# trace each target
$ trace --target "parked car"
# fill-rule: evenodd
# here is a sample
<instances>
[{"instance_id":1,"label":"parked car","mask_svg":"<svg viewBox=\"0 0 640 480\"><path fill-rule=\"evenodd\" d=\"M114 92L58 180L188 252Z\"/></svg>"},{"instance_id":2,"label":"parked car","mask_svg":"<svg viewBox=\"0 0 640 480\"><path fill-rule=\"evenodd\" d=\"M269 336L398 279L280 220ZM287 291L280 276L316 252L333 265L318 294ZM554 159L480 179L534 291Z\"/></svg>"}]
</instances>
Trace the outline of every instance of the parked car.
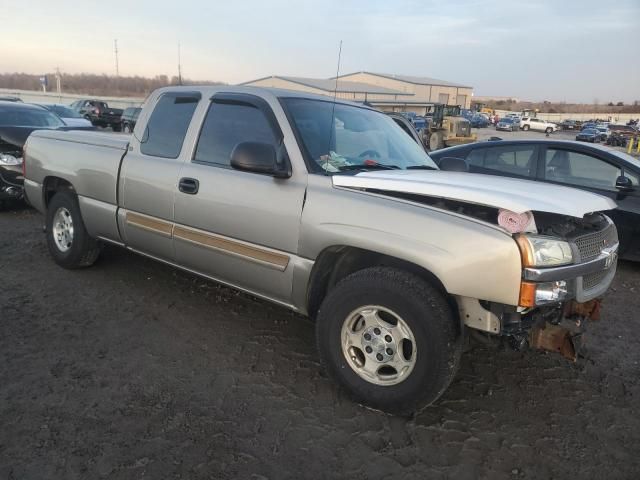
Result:
<instances>
[{"instance_id":1,"label":"parked car","mask_svg":"<svg viewBox=\"0 0 640 480\"><path fill-rule=\"evenodd\" d=\"M92 123L88 120L67 106L59 104L40 104L38 105L52 112L62 119L67 126L78 127L92 128Z\"/></svg>"},{"instance_id":2,"label":"parked car","mask_svg":"<svg viewBox=\"0 0 640 480\"><path fill-rule=\"evenodd\" d=\"M94 100L89 99L85 100L79 100L71 104L71 108L82 116L90 121L94 126L106 128L110 127L117 132L122 130L121 119L123 111L122 109L110 108L107 103L99 100Z\"/></svg>"},{"instance_id":3,"label":"parked car","mask_svg":"<svg viewBox=\"0 0 640 480\"><path fill-rule=\"evenodd\" d=\"M580 190L513 179L440 171L426 153L387 115L361 105L300 92L228 86L166 87L151 94L141 113L140 138L85 132L38 131L30 135L25 149L26 194L31 204L45 216L47 246L54 261L64 268L88 267L98 258L102 242L118 245L241 289L314 318L318 350L327 371L361 402L390 412L410 412L434 401L444 392L454 376L461 357L465 327L506 338L517 349L527 344L560 352L575 361L577 353L568 329L558 323L567 316L577 333L599 309L599 297L608 289L616 270L617 235L615 227L601 211L615 208L614 200ZM460 160L441 160L442 167L455 169Z\"/></svg>"},{"instance_id":4,"label":"parked car","mask_svg":"<svg viewBox=\"0 0 640 480\"><path fill-rule=\"evenodd\" d=\"M599 140L603 142L605 142L610 134L611 133L608 127L608 125L605 125L599 124L596 128L599 134Z\"/></svg>"},{"instance_id":5,"label":"parked car","mask_svg":"<svg viewBox=\"0 0 640 480\"><path fill-rule=\"evenodd\" d=\"M125 109L121 117L122 131L126 133L130 133L134 130L141 108L134 107L130 107Z\"/></svg>"},{"instance_id":6,"label":"parked car","mask_svg":"<svg viewBox=\"0 0 640 480\"><path fill-rule=\"evenodd\" d=\"M628 125L614 124L610 124L608 128L611 134L615 134L629 138L638 135L638 131L636 127Z\"/></svg>"},{"instance_id":7,"label":"parked car","mask_svg":"<svg viewBox=\"0 0 640 480\"><path fill-rule=\"evenodd\" d=\"M587 128L580 131L575 137L576 141L584 141L588 142L595 143L600 141L600 133L597 129L593 128Z\"/></svg>"},{"instance_id":8,"label":"parked car","mask_svg":"<svg viewBox=\"0 0 640 480\"><path fill-rule=\"evenodd\" d=\"M469 118L470 126L474 128L484 128L488 127L490 123L486 116L480 114L476 114Z\"/></svg>"},{"instance_id":9,"label":"parked car","mask_svg":"<svg viewBox=\"0 0 640 480\"><path fill-rule=\"evenodd\" d=\"M514 118L508 117L506 117L502 119L496 124L496 130L517 131L519 130L519 123L516 122Z\"/></svg>"},{"instance_id":10,"label":"parked car","mask_svg":"<svg viewBox=\"0 0 640 480\"><path fill-rule=\"evenodd\" d=\"M617 202L619 208L606 212L616 224L620 238L620 257L640 262L640 161L625 153L602 146L592 145L570 141L548 140L515 140L513 141L483 142L445 149L429 154L438 164L444 157L454 157L464 159L471 172L512 177L569 186L593 192L608 197Z\"/></svg>"},{"instance_id":11,"label":"parked car","mask_svg":"<svg viewBox=\"0 0 640 480\"><path fill-rule=\"evenodd\" d=\"M23 196L23 146L28 136L36 129L52 129L63 127L64 123L59 117L43 108L33 105L25 104L21 102L12 102L0 101L0 207L4 206L5 200L21 200Z\"/></svg>"},{"instance_id":12,"label":"parked car","mask_svg":"<svg viewBox=\"0 0 640 480\"><path fill-rule=\"evenodd\" d=\"M560 126L561 130L579 130L580 128L580 124L575 120L568 119L563 121L562 121L559 126Z\"/></svg>"},{"instance_id":13,"label":"parked car","mask_svg":"<svg viewBox=\"0 0 640 480\"><path fill-rule=\"evenodd\" d=\"M550 122L545 121L541 119L529 117L523 117L520 122L520 128L526 131L530 130L541 131L548 133L551 133L559 129L558 125Z\"/></svg>"}]
</instances>

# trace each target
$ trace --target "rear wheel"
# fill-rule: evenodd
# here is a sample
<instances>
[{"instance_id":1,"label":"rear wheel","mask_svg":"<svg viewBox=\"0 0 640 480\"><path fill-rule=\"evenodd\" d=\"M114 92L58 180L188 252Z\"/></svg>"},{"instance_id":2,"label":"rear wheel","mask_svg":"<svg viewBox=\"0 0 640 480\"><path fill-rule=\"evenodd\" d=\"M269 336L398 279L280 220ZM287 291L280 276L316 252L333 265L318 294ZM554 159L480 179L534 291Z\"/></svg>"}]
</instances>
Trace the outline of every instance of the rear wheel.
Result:
<instances>
[{"instance_id":1,"label":"rear wheel","mask_svg":"<svg viewBox=\"0 0 640 480\"><path fill-rule=\"evenodd\" d=\"M411 413L437 400L447 388L457 369L463 346L456 328L456 319L443 294L420 278L401 270L383 267L375 267L359 271L345 278L332 289L323 302L318 312L316 329L318 349L323 363L331 375L358 401L388 412L403 414Z\"/></svg>"},{"instance_id":2,"label":"rear wheel","mask_svg":"<svg viewBox=\"0 0 640 480\"><path fill-rule=\"evenodd\" d=\"M125 133L131 133L131 129L129 125L128 124L124 124L122 130Z\"/></svg>"},{"instance_id":3,"label":"rear wheel","mask_svg":"<svg viewBox=\"0 0 640 480\"><path fill-rule=\"evenodd\" d=\"M86 267L92 265L99 255L101 248L100 244L87 233L81 214L77 198L72 192L62 191L55 194L47 206L46 225L47 244L50 253L57 264L65 268L72 269Z\"/></svg>"}]
</instances>

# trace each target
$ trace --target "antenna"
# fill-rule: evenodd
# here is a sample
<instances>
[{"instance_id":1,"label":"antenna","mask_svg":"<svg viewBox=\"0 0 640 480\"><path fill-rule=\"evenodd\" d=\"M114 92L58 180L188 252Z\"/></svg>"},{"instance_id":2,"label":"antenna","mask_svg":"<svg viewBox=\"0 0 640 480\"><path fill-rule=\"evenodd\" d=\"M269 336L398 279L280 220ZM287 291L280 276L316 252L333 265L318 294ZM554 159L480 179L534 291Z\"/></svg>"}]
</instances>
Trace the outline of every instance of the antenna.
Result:
<instances>
[{"instance_id":1,"label":"antenna","mask_svg":"<svg viewBox=\"0 0 640 480\"><path fill-rule=\"evenodd\" d=\"M325 172L328 172L328 168L331 149L331 145L333 137L333 133L335 120L335 108L337 95L338 81L341 59L342 43L344 43L340 39L339 48L337 66L335 81L333 101L332 110L332 115L330 127L329 144L328 144L326 165L325 168Z\"/></svg>"},{"instance_id":2,"label":"antenna","mask_svg":"<svg viewBox=\"0 0 640 480\"><path fill-rule=\"evenodd\" d=\"M179 41L178 43L178 85L182 85L181 66L181 45Z\"/></svg>"},{"instance_id":3,"label":"antenna","mask_svg":"<svg viewBox=\"0 0 640 480\"><path fill-rule=\"evenodd\" d=\"M117 39L114 39L114 44L115 60L116 76L119 77L119 69L118 54L118 50Z\"/></svg>"}]
</instances>

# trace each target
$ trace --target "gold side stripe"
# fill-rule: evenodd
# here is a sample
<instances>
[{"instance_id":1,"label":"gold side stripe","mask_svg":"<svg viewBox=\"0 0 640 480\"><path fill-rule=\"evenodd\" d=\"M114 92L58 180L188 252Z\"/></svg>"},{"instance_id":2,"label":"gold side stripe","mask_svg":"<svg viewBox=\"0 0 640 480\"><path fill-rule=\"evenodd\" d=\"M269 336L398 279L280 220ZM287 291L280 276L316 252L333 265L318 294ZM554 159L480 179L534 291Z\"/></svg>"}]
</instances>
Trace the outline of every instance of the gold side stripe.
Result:
<instances>
[{"instance_id":1,"label":"gold side stripe","mask_svg":"<svg viewBox=\"0 0 640 480\"><path fill-rule=\"evenodd\" d=\"M286 255L236 241L231 239L207 232L177 225L170 222L131 212L127 212L125 218L128 225L165 236L169 238L173 237L182 240L207 248L246 259L281 271L285 270L288 265L290 257Z\"/></svg>"},{"instance_id":2,"label":"gold side stripe","mask_svg":"<svg viewBox=\"0 0 640 480\"><path fill-rule=\"evenodd\" d=\"M173 224L172 223L146 216L130 212L126 212L126 223L133 226L149 231L160 234L167 237L171 237L172 235Z\"/></svg>"},{"instance_id":3,"label":"gold side stripe","mask_svg":"<svg viewBox=\"0 0 640 480\"><path fill-rule=\"evenodd\" d=\"M175 225L173 234L175 238L183 240L205 247L244 258L284 271L288 265L290 258L286 255L266 250L235 241L227 238L193 229Z\"/></svg>"}]
</instances>

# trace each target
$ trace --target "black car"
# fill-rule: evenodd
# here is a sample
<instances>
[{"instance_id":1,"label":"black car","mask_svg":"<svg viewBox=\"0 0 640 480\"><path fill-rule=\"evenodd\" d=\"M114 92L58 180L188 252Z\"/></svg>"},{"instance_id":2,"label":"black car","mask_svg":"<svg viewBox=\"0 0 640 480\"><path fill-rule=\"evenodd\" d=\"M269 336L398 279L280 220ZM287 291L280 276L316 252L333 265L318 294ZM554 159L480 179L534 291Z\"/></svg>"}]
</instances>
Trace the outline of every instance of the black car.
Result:
<instances>
[{"instance_id":1,"label":"black car","mask_svg":"<svg viewBox=\"0 0 640 480\"><path fill-rule=\"evenodd\" d=\"M23 194L22 150L27 138L34 130L43 129L56 129L63 128L68 129L60 118L51 112L41 107L19 102L10 102L0 101L0 204L4 204L6 200L22 198Z\"/></svg>"},{"instance_id":2,"label":"black car","mask_svg":"<svg viewBox=\"0 0 640 480\"><path fill-rule=\"evenodd\" d=\"M121 131L122 126L121 121L121 117L123 113L123 109L111 108L105 101L95 100L79 100L72 103L70 107L75 111L85 118L91 121L92 125L99 127L110 127L117 132Z\"/></svg>"},{"instance_id":3,"label":"black car","mask_svg":"<svg viewBox=\"0 0 640 480\"><path fill-rule=\"evenodd\" d=\"M599 142L601 135L599 131L595 128L586 128L581 131L575 137L576 141L584 141L594 143Z\"/></svg>"},{"instance_id":4,"label":"black car","mask_svg":"<svg viewBox=\"0 0 640 480\"><path fill-rule=\"evenodd\" d=\"M121 117L122 131L126 133L131 133L135 127L141 108L134 107L130 107L125 109Z\"/></svg>"},{"instance_id":5,"label":"black car","mask_svg":"<svg viewBox=\"0 0 640 480\"><path fill-rule=\"evenodd\" d=\"M580 123L574 120L569 119L562 122L559 125L562 130L577 130L581 128L581 127Z\"/></svg>"},{"instance_id":6,"label":"black car","mask_svg":"<svg viewBox=\"0 0 640 480\"><path fill-rule=\"evenodd\" d=\"M617 226L620 239L620 255L624 258L640 262L640 161L622 152L602 146L590 145L570 141L552 140L515 140L479 142L442 149L429 154L439 166L446 157L465 160L469 172L512 177L558 184L591 191L611 198L619 204L617 209L607 212Z\"/></svg>"}]
</instances>

